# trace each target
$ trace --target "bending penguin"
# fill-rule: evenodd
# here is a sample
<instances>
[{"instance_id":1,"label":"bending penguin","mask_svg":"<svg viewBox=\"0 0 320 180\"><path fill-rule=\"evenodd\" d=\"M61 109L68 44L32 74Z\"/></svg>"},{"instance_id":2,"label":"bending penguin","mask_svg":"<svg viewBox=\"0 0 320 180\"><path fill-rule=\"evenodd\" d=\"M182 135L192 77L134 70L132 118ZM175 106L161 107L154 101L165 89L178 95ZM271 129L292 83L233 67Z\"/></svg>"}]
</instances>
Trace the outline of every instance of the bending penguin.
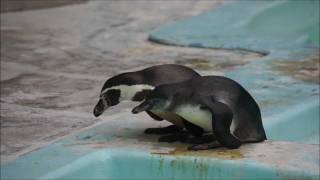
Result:
<instances>
[{"instance_id":1,"label":"bending penguin","mask_svg":"<svg viewBox=\"0 0 320 180\"><path fill-rule=\"evenodd\" d=\"M110 78L104 84L101 91L99 101L95 107L93 112L96 117L100 116L108 107L117 105L122 101L143 101L148 94L157 86L164 84L174 83L187 80L191 78L197 77L201 76L197 72L187 67L179 65L173 64L166 64L164 65L158 65L147 68L139 71L123 73ZM184 127L182 121L173 114L168 113L164 113L157 111L147 110L146 113L154 119L159 121L165 119L174 124L170 126L163 128L150 128L145 130L145 133L150 134L161 134L172 133L180 131Z\"/></svg>"},{"instance_id":2,"label":"bending penguin","mask_svg":"<svg viewBox=\"0 0 320 180\"><path fill-rule=\"evenodd\" d=\"M198 77L185 81L156 87L148 96L146 100L132 110L133 113L138 113L142 111L164 111L176 114L183 119L186 129L193 135L200 138L204 131L213 132L216 140L209 144L200 144L192 146L188 149L198 150L207 149L223 146L233 149L238 147L243 143L266 141L266 137L262 122L260 110L258 105L251 95L238 83L228 78L219 76L206 76L202 77ZM190 123L202 128L193 128L193 126L189 126Z\"/></svg>"}]
</instances>

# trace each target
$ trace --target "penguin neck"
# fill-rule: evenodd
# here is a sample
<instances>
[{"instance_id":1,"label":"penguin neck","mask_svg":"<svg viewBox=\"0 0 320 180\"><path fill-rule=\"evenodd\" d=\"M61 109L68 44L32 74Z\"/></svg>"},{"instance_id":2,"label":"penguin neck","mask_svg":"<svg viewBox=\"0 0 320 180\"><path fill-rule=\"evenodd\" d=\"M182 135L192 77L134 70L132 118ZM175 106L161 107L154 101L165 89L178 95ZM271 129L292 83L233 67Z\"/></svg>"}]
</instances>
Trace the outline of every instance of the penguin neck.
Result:
<instances>
[{"instance_id":1,"label":"penguin neck","mask_svg":"<svg viewBox=\"0 0 320 180\"><path fill-rule=\"evenodd\" d=\"M145 84L139 84L135 85L119 85L111 87L103 91L105 92L109 90L110 89L119 89L121 93L120 94L119 101L142 101L144 98L145 97L143 93L144 92L147 90L150 91L154 89L154 86L149 85Z\"/></svg>"}]
</instances>

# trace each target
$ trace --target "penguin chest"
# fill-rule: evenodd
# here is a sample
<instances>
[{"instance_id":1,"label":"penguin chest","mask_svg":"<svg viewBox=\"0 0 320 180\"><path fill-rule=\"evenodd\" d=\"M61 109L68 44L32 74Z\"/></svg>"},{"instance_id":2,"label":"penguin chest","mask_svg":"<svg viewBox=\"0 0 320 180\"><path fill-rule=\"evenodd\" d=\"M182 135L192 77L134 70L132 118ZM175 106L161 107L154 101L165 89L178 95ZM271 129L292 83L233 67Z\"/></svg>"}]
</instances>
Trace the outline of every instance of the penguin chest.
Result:
<instances>
[{"instance_id":1,"label":"penguin chest","mask_svg":"<svg viewBox=\"0 0 320 180\"><path fill-rule=\"evenodd\" d=\"M211 131L212 133L212 114L210 111L203 109L200 108L200 105L183 105L176 108L175 113L182 117L186 120L193 124L194 124L202 128L207 131Z\"/></svg>"},{"instance_id":2,"label":"penguin chest","mask_svg":"<svg viewBox=\"0 0 320 180\"><path fill-rule=\"evenodd\" d=\"M173 113L161 111L151 111L151 112L160 117L180 127L184 127L182 119L177 115Z\"/></svg>"}]
</instances>

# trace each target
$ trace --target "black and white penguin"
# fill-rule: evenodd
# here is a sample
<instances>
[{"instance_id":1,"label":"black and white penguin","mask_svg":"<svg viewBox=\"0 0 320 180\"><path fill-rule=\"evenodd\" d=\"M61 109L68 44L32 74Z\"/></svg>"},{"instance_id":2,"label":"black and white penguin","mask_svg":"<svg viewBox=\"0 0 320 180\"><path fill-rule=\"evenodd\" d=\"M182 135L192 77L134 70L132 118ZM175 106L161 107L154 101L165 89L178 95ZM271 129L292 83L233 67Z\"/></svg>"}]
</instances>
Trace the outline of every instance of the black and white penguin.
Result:
<instances>
[{"instance_id":1,"label":"black and white penguin","mask_svg":"<svg viewBox=\"0 0 320 180\"><path fill-rule=\"evenodd\" d=\"M147 95L157 86L164 84L174 83L187 80L191 78L197 77L201 76L195 71L187 67L181 65L171 64L166 64L164 65L158 65L147 68L139 71L123 73L110 78L104 84L101 91L99 100L97 104L94 109L94 115L97 117L101 115L108 107L116 105L122 101L140 101L144 100ZM152 118L159 121L164 119L174 124L174 125L163 128L152 128L146 129L145 133L154 134L162 134L180 131L184 126L180 119L173 114L155 110L155 111L149 110L151 111L146 111Z\"/></svg>"},{"instance_id":2,"label":"black and white penguin","mask_svg":"<svg viewBox=\"0 0 320 180\"><path fill-rule=\"evenodd\" d=\"M182 118L186 128L189 132L195 136L200 136L203 132L201 128L205 131L213 132L217 141L207 145L201 144L189 148L194 150L207 149L222 146L230 148L238 148L242 143L253 142L260 142L266 140L266 137L262 122L260 110L259 106L250 94L239 84L233 80L225 77L217 76L204 76L190 79L186 81L156 87L146 98L146 100L132 110L133 113L138 113L145 110L154 111L164 111L175 114ZM201 130L192 128L188 125L191 123L199 127Z\"/></svg>"}]
</instances>

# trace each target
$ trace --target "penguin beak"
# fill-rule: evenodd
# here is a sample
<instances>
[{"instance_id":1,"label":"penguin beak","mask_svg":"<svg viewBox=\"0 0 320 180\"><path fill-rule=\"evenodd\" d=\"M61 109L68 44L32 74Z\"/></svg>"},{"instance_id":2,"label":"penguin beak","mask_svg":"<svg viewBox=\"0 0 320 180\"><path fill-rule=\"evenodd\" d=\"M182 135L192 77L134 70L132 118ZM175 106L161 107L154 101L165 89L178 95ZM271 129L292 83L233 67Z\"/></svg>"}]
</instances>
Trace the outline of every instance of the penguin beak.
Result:
<instances>
[{"instance_id":1,"label":"penguin beak","mask_svg":"<svg viewBox=\"0 0 320 180\"><path fill-rule=\"evenodd\" d=\"M132 110L132 113L135 114L140 113L140 112L148 110L152 108L153 104L151 101L144 101L144 102L137 106Z\"/></svg>"},{"instance_id":2,"label":"penguin beak","mask_svg":"<svg viewBox=\"0 0 320 180\"><path fill-rule=\"evenodd\" d=\"M100 99L94 109L93 113L95 117L97 117L101 115L108 107L108 105L107 105Z\"/></svg>"}]
</instances>

